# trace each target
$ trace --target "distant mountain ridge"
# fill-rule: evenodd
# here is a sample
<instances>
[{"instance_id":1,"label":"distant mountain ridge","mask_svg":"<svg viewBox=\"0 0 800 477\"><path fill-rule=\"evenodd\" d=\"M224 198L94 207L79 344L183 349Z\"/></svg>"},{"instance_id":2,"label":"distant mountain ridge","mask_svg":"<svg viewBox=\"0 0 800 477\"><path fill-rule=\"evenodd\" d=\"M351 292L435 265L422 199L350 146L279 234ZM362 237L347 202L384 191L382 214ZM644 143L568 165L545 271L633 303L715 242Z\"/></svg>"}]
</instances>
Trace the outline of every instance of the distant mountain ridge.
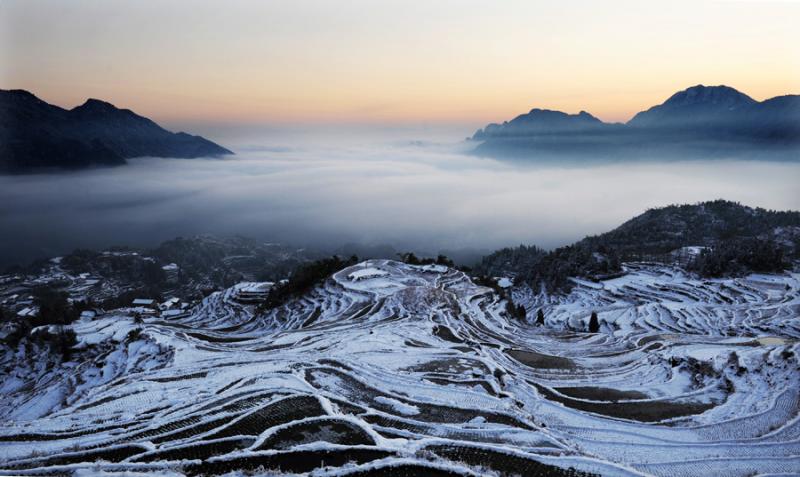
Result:
<instances>
[{"instance_id":1,"label":"distant mountain ridge","mask_svg":"<svg viewBox=\"0 0 800 477\"><path fill-rule=\"evenodd\" d=\"M758 102L752 98L730 87L722 85L709 87L698 85L674 94L663 103L636 114L627 124L634 126L657 126L674 121L680 122L682 121L695 122L700 118L704 120L720 120L726 115L744 111Z\"/></svg>"},{"instance_id":2,"label":"distant mountain ridge","mask_svg":"<svg viewBox=\"0 0 800 477\"><path fill-rule=\"evenodd\" d=\"M141 116L128 109L120 109L109 103L95 99L89 99L83 104L69 110L47 103L26 90L0 90L0 172L31 172L53 169L76 169L94 166L109 166L125 164L128 158L147 156L182 158L213 157L233 154L233 152L199 136L194 136L183 132L175 133L168 131L149 119Z\"/></svg>"},{"instance_id":3,"label":"distant mountain ridge","mask_svg":"<svg viewBox=\"0 0 800 477\"><path fill-rule=\"evenodd\" d=\"M638 113L628 123L606 123L583 111L575 116L560 112L536 109L501 124L490 124L476 132L471 139L484 142L474 150L480 155L494 156L543 157L567 153L591 156L607 154L614 157L643 157L669 153L702 157L711 157L790 150L792 158L800 158L800 95L779 96L759 102L731 87L698 85L676 93L660 104Z\"/></svg>"},{"instance_id":4,"label":"distant mountain ridge","mask_svg":"<svg viewBox=\"0 0 800 477\"><path fill-rule=\"evenodd\" d=\"M528 113L520 115L512 120L501 125L497 124L491 124L475 133L473 139L484 139L496 136L525 134L532 130L551 132L574 131L601 127L605 125L602 121L585 111L572 115L559 111L534 108Z\"/></svg>"}]
</instances>

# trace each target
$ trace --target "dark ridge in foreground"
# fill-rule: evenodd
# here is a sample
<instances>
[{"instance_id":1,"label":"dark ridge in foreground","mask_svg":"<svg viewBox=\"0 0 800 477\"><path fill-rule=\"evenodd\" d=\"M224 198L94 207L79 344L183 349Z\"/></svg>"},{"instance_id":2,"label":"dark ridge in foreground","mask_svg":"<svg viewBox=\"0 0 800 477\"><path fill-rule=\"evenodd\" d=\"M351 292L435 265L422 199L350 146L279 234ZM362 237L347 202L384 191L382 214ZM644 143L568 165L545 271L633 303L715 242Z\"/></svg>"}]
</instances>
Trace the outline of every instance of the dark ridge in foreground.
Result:
<instances>
[{"instance_id":1,"label":"dark ridge in foreground","mask_svg":"<svg viewBox=\"0 0 800 477\"><path fill-rule=\"evenodd\" d=\"M502 249L484 257L474 272L479 274L493 276L513 276L537 289L543 286L552 292L569 290L572 285L571 276L599 280L622 273L622 261L645 261L680 265L705 277L738 276L753 272L777 273L791 267L791 262L800 259L800 211L775 211L745 206L732 201L716 200L695 204L673 205L648 210L606 233L587 237L573 244L548 252L534 246L523 246Z\"/></svg>"},{"instance_id":2,"label":"dark ridge in foreground","mask_svg":"<svg viewBox=\"0 0 800 477\"><path fill-rule=\"evenodd\" d=\"M109 103L95 99L90 99L80 106L67 110L47 103L26 90L0 90L0 173L15 173L43 171L53 169L77 169L95 166L113 166L125 164L128 158L147 156L177 158L217 157L234 153L202 137L181 132L173 133L164 129L150 119L138 115L127 109L120 109Z\"/></svg>"}]
</instances>

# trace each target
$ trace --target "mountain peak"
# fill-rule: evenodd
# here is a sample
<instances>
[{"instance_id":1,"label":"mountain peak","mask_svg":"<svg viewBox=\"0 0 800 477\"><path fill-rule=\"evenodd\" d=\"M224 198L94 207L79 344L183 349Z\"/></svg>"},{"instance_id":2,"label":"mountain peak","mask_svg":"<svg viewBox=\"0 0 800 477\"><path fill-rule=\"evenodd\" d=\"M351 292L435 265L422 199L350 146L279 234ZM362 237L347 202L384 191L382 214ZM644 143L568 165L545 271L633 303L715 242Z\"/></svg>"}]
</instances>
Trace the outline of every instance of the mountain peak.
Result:
<instances>
[{"instance_id":1,"label":"mountain peak","mask_svg":"<svg viewBox=\"0 0 800 477\"><path fill-rule=\"evenodd\" d=\"M6 95L14 97L25 97L31 99L39 99L34 94L29 91L22 89L16 89L4 90L0 89L0 91Z\"/></svg>"},{"instance_id":2,"label":"mountain peak","mask_svg":"<svg viewBox=\"0 0 800 477\"><path fill-rule=\"evenodd\" d=\"M475 133L472 139L481 140L496 136L504 137L521 136L529 134L563 132L572 132L604 125L602 121L585 111L581 111L577 114L570 114L555 110L537 108L533 108L528 113L520 115L510 121L501 124L491 124Z\"/></svg>"},{"instance_id":3,"label":"mountain peak","mask_svg":"<svg viewBox=\"0 0 800 477\"><path fill-rule=\"evenodd\" d=\"M708 104L719 105L719 104L731 106L746 105L757 103L754 99L743 93L731 87L725 85L711 86L707 86L700 84L676 93L669 98L663 105L674 105L672 106L695 104Z\"/></svg>"},{"instance_id":4,"label":"mountain peak","mask_svg":"<svg viewBox=\"0 0 800 477\"><path fill-rule=\"evenodd\" d=\"M81 105L74 108L73 107L73 111L87 111L98 112L119 111L119 108L108 102L93 98L89 98Z\"/></svg>"},{"instance_id":5,"label":"mountain peak","mask_svg":"<svg viewBox=\"0 0 800 477\"><path fill-rule=\"evenodd\" d=\"M599 122L601 121L589 113L583 110L576 114L570 114L562 112L562 111L538 108L534 108L529 111L529 113L518 116L515 120L524 120L528 121L533 120L573 120L584 121Z\"/></svg>"},{"instance_id":6,"label":"mountain peak","mask_svg":"<svg viewBox=\"0 0 800 477\"><path fill-rule=\"evenodd\" d=\"M757 104L757 101L733 88L725 85L709 86L699 84L673 94L662 104L650 108L637 114L628 123L637 126L670 125L703 122L711 122L725 120L725 116L735 111Z\"/></svg>"},{"instance_id":7,"label":"mountain peak","mask_svg":"<svg viewBox=\"0 0 800 477\"><path fill-rule=\"evenodd\" d=\"M41 105L46 103L31 92L23 89L16 89L6 90L0 89L0 101L5 102L9 102L35 104Z\"/></svg>"}]
</instances>

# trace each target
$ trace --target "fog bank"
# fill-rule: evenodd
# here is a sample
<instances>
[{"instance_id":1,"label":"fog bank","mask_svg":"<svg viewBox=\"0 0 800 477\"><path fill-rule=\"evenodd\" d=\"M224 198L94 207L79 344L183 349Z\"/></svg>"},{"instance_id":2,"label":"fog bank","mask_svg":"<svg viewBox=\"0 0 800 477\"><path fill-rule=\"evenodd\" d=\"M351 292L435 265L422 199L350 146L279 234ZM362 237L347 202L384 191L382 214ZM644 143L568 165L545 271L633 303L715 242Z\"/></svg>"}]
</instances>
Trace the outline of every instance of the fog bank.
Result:
<instances>
[{"instance_id":1,"label":"fog bank","mask_svg":"<svg viewBox=\"0 0 800 477\"><path fill-rule=\"evenodd\" d=\"M544 166L496 161L464 154L468 147L451 131L441 137L429 132L401 131L394 135L383 132L378 135L269 134L235 139L235 144L222 142L238 154L228 159L137 159L122 167L56 174L0 177L0 265L25 262L35 257L57 255L79 247L103 247L111 245L153 245L165 239L202 233L245 235L292 244L332 249L344 243L389 244L399 249L432 250L466 248L488 249L531 242L547 248L566 244L589 234L604 232L651 207L723 198L754 206L778 209L800 209L800 194L797 189L800 164L747 161L634 162L582 165L568 161Z\"/></svg>"}]
</instances>

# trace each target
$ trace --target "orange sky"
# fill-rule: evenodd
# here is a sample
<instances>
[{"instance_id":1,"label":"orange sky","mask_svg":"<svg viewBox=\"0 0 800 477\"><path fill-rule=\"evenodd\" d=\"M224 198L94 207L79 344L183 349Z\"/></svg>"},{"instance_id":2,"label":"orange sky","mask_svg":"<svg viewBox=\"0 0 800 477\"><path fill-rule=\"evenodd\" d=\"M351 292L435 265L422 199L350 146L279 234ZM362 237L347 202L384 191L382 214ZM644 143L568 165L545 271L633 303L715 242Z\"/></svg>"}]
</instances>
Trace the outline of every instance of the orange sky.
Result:
<instances>
[{"instance_id":1,"label":"orange sky","mask_svg":"<svg viewBox=\"0 0 800 477\"><path fill-rule=\"evenodd\" d=\"M506 120L535 106L574 112L584 109L607 121L625 121L638 111L661 102L676 91L697 84L728 84L758 99L800 92L800 1L576 1L554 2L520 1L324 1L320 0L226 1L71 1L7 0L0 3L0 88L26 88L48 101L70 108L93 96L162 121L193 121L295 123L358 122L407 123L426 121L477 123Z\"/></svg>"}]
</instances>

